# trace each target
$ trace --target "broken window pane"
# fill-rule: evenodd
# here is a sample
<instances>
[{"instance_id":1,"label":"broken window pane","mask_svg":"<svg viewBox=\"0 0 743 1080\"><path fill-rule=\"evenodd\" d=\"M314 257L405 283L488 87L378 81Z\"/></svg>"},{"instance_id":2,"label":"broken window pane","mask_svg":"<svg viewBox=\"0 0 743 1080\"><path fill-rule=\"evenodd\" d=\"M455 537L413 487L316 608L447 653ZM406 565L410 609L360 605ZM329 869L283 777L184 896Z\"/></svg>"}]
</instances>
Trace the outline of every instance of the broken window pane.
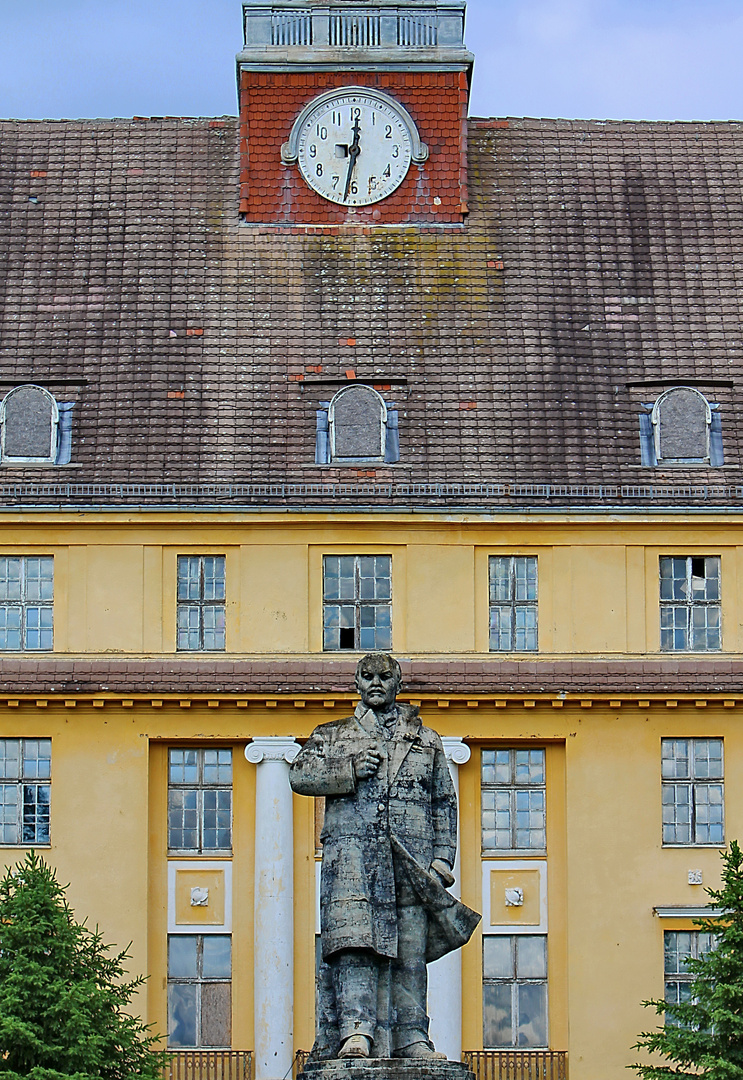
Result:
<instances>
[{"instance_id":1,"label":"broken window pane","mask_svg":"<svg viewBox=\"0 0 743 1080\"><path fill-rule=\"evenodd\" d=\"M0 739L0 779L4 781L0 786L0 844L45 844L50 843L51 739Z\"/></svg>"},{"instance_id":2,"label":"broken window pane","mask_svg":"<svg viewBox=\"0 0 743 1080\"><path fill-rule=\"evenodd\" d=\"M660 557L660 644L663 651L716 651L721 649L720 556L700 557Z\"/></svg>"},{"instance_id":3,"label":"broken window pane","mask_svg":"<svg viewBox=\"0 0 743 1080\"><path fill-rule=\"evenodd\" d=\"M323 646L326 651L349 650L372 651L388 651L392 648L391 622L391 556L325 556L323 560Z\"/></svg>"},{"instance_id":4,"label":"broken window pane","mask_svg":"<svg viewBox=\"0 0 743 1080\"><path fill-rule=\"evenodd\" d=\"M231 1043L231 938L227 935L170 935L168 942L168 1045L172 1047L190 1046L197 1047L229 1047Z\"/></svg>"}]
</instances>

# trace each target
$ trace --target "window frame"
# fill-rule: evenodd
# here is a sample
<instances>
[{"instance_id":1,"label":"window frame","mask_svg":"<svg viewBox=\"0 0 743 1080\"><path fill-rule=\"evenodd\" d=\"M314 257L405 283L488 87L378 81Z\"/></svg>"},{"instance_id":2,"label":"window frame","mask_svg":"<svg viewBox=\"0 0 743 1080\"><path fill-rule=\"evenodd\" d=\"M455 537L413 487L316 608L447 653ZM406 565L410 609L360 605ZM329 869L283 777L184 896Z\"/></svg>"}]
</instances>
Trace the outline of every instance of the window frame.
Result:
<instances>
[{"instance_id":1,"label":"window frame","mask_svg":"<svg viewBox=\"0 0 743 1080\"><path fill-rule=\"evenodd\" d=\"M549 955L547 934L493 934L483 933L482 958L483 1014L483 1045L485 1049L506 1052L513 1050L537 1050L549 1048ZM487 1037L488 1033L485 1014L486 1006L486 990L487 986L509 986L511 990L511 1024L512 1039L511 1043L490 1044ZM519 988L523 986L537 986L544 987L544 1042L531 1045L527 1045L519 1041L520 1012L520 1001ZM486 960L485 956L488 939L509 939L511 948L512 966L512 978L486 976ZM537 938L543 940L544 954L544 976L537 976L520 977L518 973L518 949L520 943Z\"/></svg>"},{"instance_id":2,"label":"window frame","mask_svg":"<svg viewBox=\"0 0 743 1080\"><path fill-rule=\"evenodd\" d=\"M514 653L537 653L539 649L539 559L537 555L521 555L490 553L488 557L488 652L505 654ZM494 613L497 609L509 611L509 621L510 647L504 648L494 644L494 630L493 621ZM497 562L502 562L509 561L509 598L496 598L494 594L496 586L494 568ZM533 574L534 596L522 598L518 597L520 579L517 574L518 566L522 562L526 572L523 579L528 592L530 581L528 564L533 564ZM519 615L527 616L532 611L534 617L533 626L525 624L519 627ZM534 636L534 646L524 643L521 647L516 643L520 634L527 639L531 632ZM504 632L499 630L499 636Z\"/></svg>"},{"instance_id":3,"label":"window frame","mask_svg":"<svg viewBox=\"0 0 743 1080\"><path fill-rule=\"evenodd\" d=\"M661 805L662 847L669 848L707 847L716 849L725 844L725 763L724 738L715 737L670 737L661 737ZM721 824L722 838L718 841L697 841L697 805L704 805L697 799L697 789L710 789L718 786L721 790ZM675 799L668 803L664 800L665 792L672 788L687 788L690 795L686 804L689 808L689 841L666 840L666 825L672 825L676 829L680 824L676 821L666 823L665 818L665 809L668 804L675 808L680 804ZM695 744L720 742L721 776L694 776L694 769L698 759L695 753ZM676 760L665 756L664 751L665 745L669 743L677 744L682 742L689 743L686 759L689 763L688 777L664 776L664 764L666 760ZM712 826L717 823L706 823Z\"/></svg>"},{"instance_id":4,"label":"window frame","mask_svg":"<svg viewBox=\"0 0 743 1080\"><path fill-rule=\"evenodd\" d=\"M168 747L166 756L167 770L167 851L169 855L204 856L208 857L233 855L234 814L234 748L230 746L209 746L177 745ZM204 792L229 791L229 846L221 847L208 847L204 846L205 816L206 811L218 813L225 808L219 806L204 808ZM181 814L195 809L196 815L197 844L191 847L179 847L171 845L171 813L180 810ZM230 755L230 782L218 782L208 783L203 780L206 765L205 754L214 752L218 754L227 750ZM172 753L196 753L197 780L171 781ZM171 806L171 792L196 792L196 807L182 807Z\"/></svg>"},{"instance_id":5,"label":"window frame","mask_svg":"<svg viewBox=\"0 0 743 1080\"><path fill-rule=\"evenodd\" d=\"M659 597L659 649L665 653L717 653L723 651L722 570L722 555L707 555L685 554L681 555L659 555L658 567ZM675 563L682 561L686 564L684 581L685 597L663 597L665 582L670 582L670 592L674 593L674 582L682 580L674 574ZM717 611L717 627L710 627L707 615L703 627L694 627L694 612ZM695 562L704 561L704 597L694 596L694 580L700 580L701 574L695 572ZM700 647L694 639L695 632L704 632L707 636L716 629L718 644ZM709 561L717 561L716 577L708 576L708 565ZM710 582L716 582L717 596L706 597ZM685 613L685 626L676 625L676 611ZM676 647L675 640L678 631L685 635L685 645ZM670 575L664 575L664 564L670 564ZM671 624L664 627L664 620L668 620Z\"/></svg>"},{"instance_id":6,"label":"window frame","mask_svg":"<svg viewBox=\"0 0 743 1080\"><path fill-rule=\"evenodd\" d=\"M178 1050L183 1049L232 1049L233 1018L232 980L233 976L233 947L232 934L190 933L169 934L167 942L167 1026L166 1041L168 1049ZM229 1044L212 1044L203 1042L203 987L215 985L228 985L230 1002L229 1011L229 1021L230 1037ZM170 1042L171 1032L171 986L196 986L195 1002L196 1006L195 1025L198 1041L193 1044L182 1044L174 1045ZM213 940L221 938L228 940L230 944L230 972L228 976L203 976L204 944L206 940ZM171 944L174 939L181 939L196 938L197 975L193 976L171 976Z\"/></svg>"},{"instance_id":7,"label":"window frame","mask_svg":"<svg viewBox=\"0 0 743 1080\"><path fill-rule=\"evenodd\" d=\"M696 928L692 929L671 929L663 931L663 958L664 1000L670 1005L676 1005L683 1002L692 1000L690 992L687 998L681 998L681 987L686 986L690 987L695 977L691 972L683 970L682 962L688 958L698 959L714 948L714 935ZM671 952L668 947L669 938L687 933L690 937L690 951L682 953L677 947ZM678 969L670 972L667 965L669 954L678 957L680 962ZM679 1026L677 1022L672 1020L666 1014L665 1023L669 1026ZM671 986L675 987L676 993L673 999L669 998L669 990ZM699 949L705 943L709 945L709 949ZM701 940L708 939L706 943Z\"/></svg>"},{"instance_id":8,"label":"window frame","mask_svg":"<svg viewBox=\"0 0 743 1080\"><path fill-rule=\"evenodd\" d=\"M651 416L656 462L658 466L709 466L711 462L710 449L710 438L712 419L712 405L697 388L684 385L677 385L669 388L659 395L652 407ZM700 458L665 458L661 456L663 419L662 414L663 406L666 400L679 392L690 393L698 397L704 405L705 411L705 455Z\"/></svg>"},{"instance_id":9,"label":"window frame","mask_svg":"<svg viewBox=\"0 0 743 1080\"><path fill-rule=\"evenodd\" d=\"M389 652L393 649L393 558L391 552L374 552L362 554L323 553L321 558L322 612L322 652L345 653L378 651ZM388 567L389 595L381 597L361 597L362 588L361 561L367 559L388 559ZM327 596L327 578L326 568L330 559L339 561L338 581L341 582L340 559L354 559L354 598ZM362 631L371 628L362 626L362 609L381 610L387 608L389 615L389 641L385 643L376 642L377 623L373 625L375 640L371 645L362 644ZM353 608L354 618L354 646L341 645L341 631L352 629L340 625L342 608ZM330 608L339 608L338 648L328 644L329 632L335 629L327 621L327 613ZM374 582L385 576L378 576L375 562Z\"/></svg>"},{"instance_id":10,"label":"window frame","mask_svg":"<svg viewBox=\"0 0 743 1080\"><path fill-rule=\"evenodd\" d=\"M51 846L51 822L52 744L51 737L18 737L0 738L0 747L5 751L7 743L18 743L18 776L0 775L0 849ZM15 794L17 840L13 841L5 838L5 828L13 824L5 819L4 808L12 805L12 801L6 801L6 792L14 790ZM26 762L31 760L48 762L48 775L37 775L26 774ZM34 758L26 754L26 744L47 744L48 756L41 757L38 753ZM33 819L34 836L26 837L26 805L31 805L35 812ZM35 797L32 803L27 804L26 796L27 790L35 789ZM39 799L39 789L46 789L46 803ZM13 759L3 752L0 762L6 762ZM38 835L45 822L47 835ZM46 813L39 814L39 807L46 806ZM7 766L2 764L0 771L7 772Z\"/></svg>"},{"instance_id":11,"label":"window frame","mask_svg":"<svg viewBox=\"0 0 743 1080\"><path fill-rule=\"evenodd\" d=\"M178 553L176 560L176 576L175 580L176 600L176 651L183 653L210 652L226 652L226 589L227 579L225 554L188 554ZM181 565L191 560L198 560L199 570L199 597L180 597L182 581L188 583L191 579L189 575L181 576ZM221 632L222 644L214 646L205 646L205 614L206 610L221 612L222 624ZM215 574L214 580L221 583L222 597L205 598L206 568L206 560L221 561L221 579ZM194 648L190 644L181 646L181 634L190 635L194 629L188 625L182 628L180 624L182 614L189 610L198 610L198 643ZM215 635L221 633L217 625L211 632Z\"/></svg>"},{"instance_id":12,"label":"window frame","mask_svg":"<svg viewBox=\"0 0 743 1080\"><path fill-rule=\"evenodd\" d=\"M0 570L5 562L17 560L19 564L18 586L19 596L0 600L0 615L5 618L5 625L0 631L0 638L8 632L7 616L10 611L19 611L18 626L10 627L11 631L18 630L20 643L18 648L10 647L0 644L0 653L45 652L54 652L54 556L43 554L26 555L14 554L1 554L0 559ZM50 584L51 597L28 598L29 581L29 564L32 560L40 563L38 577L31 579L37 582L41 594L45 582ZM38 634L40 642L47 631L49 635L49 645L29 645L29 633ZM39 612L38 625L29 627L29 613L32 609ZM45 577L42 573L42 566L44 562L50 563L51 573ZM50 612L48 627L42 625L43 618L42 612ZM5 579L0 576L0 581L11 581L10 574L6 573Z\"/></svg>"},{"instance_id":13,"label":"window frame","mask_svg":"<svg viewBox=\"0 0 743 1080\"><path fill-rule=\"evenodd\" d=\"M547 759L546 746L505 746L482 746L480 754L480 831L481 853L483 858L547 856ZM544 836L544 845L539 847L511 847L485 846L485 812L494 814L494 827L491 831L495 834L498 813L503 811L504 807L498 807L496 798L493 807L485 807L485 795L490 792L508 792L508 808L510 837L514 844L518 836L518 814L524 812L524 808L517 805L517 793L542 793L542 811L527 808L527 814L541 813ZM518 754L531 755L537 753L542 754L542 780L538 783L517 783ZM508 783L485 782L484 777L485 767L498 768L497 754L508 753L510 778ZM496 756L492 764L486 761L484 755L492 753Z\"/></svg>"}]
</instances>

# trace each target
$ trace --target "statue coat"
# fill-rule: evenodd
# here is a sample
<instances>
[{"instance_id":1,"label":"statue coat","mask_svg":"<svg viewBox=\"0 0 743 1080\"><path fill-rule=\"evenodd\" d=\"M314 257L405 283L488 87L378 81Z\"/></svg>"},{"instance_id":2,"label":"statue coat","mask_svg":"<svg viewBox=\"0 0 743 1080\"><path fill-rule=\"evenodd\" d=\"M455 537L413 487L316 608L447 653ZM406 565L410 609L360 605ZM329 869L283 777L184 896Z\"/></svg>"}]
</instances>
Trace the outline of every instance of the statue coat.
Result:
<instances>
[{"instance_id":1,"label":"statue coat","mask_svg":"<svg viewBox=\"0 0 743 1080\"><path fill-rule=\"evenodd\" d=\"M407 867L409 880L430 916L426 961L430 961L466 943L480 917L452 897L429 870L434 858L454 865L457 839L456 795L441 741L434 731L422 725L418 709L400 704L394 737L386 739L373 711L359 704L354 716L317 727L292 765L290 775L291 787L301 795L326 797L321 880L321 941L324 960L345 949L369 949L383 959L397 957L397 923L393 855ZM355 778L353 757L373 744L383 757L377 773L367 779Z\"/></svg>"}]
</instances>

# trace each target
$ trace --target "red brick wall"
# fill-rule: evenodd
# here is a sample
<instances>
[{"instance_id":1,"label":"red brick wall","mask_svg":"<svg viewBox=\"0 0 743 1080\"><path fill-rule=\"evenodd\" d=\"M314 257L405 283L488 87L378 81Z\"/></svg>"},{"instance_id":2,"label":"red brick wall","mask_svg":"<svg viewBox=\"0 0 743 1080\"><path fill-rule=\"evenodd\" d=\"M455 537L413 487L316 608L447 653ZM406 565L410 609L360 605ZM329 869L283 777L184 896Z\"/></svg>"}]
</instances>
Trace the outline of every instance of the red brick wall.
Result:
<instances>
[{"instance_id":1,"label":"red brick wall","mask_svg":"<svg viewBox=\"0 0 743 1080\"><path fill-rule=\"evenodd\" d=\"M240 210L247 221L264 224L311 224L315 225L423 223L459 223L466 212L466 124L468 97L466 74L455 72L432 73L356 72L298 73L294 74L243 72L241 78L241 159ZM309 101L326 90L351 85L369 86L381 90L402 103L411 114L431 155L421 167L413 163L403 184L390 197L370 207L343 208L322 199L305 184L297 165L283 165L280 158L281 145L287 141L296 116Z\"/></svg>"}]
</instances>

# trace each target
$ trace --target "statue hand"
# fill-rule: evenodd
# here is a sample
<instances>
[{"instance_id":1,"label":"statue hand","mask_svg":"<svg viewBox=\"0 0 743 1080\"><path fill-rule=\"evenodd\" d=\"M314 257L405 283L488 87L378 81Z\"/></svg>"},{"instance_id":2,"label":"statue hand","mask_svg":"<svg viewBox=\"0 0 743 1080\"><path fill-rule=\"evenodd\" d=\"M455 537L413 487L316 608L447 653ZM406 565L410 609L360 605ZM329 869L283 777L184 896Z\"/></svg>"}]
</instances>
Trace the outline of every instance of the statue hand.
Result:
<instances>
[{"instance_id":1,"label":"statue hand","mask_svg":"<svg viewBox=\"0 0 743 1080\"><path fill-rule=\"evenodd\" d=\"M382 754L373 746L356 754L353 760L354 773L357 778L366 779L370 777L376 773L382 760Z\"/></svg>"},{"instance_id":2,"label":"statue hand","mask_svg":"<svg viewBox=\"0 0 743 1080\"><path fill-rule=\"evenodd\" d=\"M430 871L441 883L446 889L455 883L455 878L448 864L444 860L436 859L431 863Z\"/></svg>"}]
</instances>

